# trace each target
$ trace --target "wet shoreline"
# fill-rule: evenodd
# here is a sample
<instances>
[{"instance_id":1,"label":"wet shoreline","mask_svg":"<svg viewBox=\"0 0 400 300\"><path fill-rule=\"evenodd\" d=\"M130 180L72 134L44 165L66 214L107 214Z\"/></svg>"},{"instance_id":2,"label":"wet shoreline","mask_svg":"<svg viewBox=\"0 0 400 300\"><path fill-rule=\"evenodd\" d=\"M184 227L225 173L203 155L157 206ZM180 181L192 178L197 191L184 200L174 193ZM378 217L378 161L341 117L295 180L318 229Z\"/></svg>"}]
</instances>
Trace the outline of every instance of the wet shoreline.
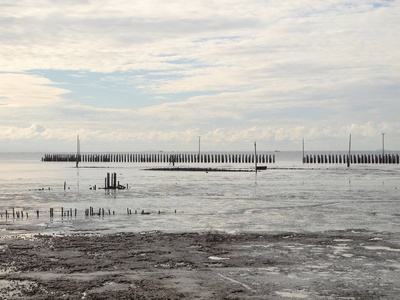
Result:
<instances>
[{"instance_id":1,"label":"wet shoreline","mask_svg":"<svg viewBox=\"0 0 400 300\"><path fill-rule=\"evenodd\" d=\"M284 299L288 298L307 299L345 298L364 299L395 299L400 291L400 266L398 256L400 251L399 234L354 230L306 233L256 233L228 234L216 231L193 233L168 233L156 231L136 233L48 235L0 239L0 291L2 295L36 299L62 298L68 295L69 299L185 299L189 298L206 299Z\"/></svg>"}]
</instances>

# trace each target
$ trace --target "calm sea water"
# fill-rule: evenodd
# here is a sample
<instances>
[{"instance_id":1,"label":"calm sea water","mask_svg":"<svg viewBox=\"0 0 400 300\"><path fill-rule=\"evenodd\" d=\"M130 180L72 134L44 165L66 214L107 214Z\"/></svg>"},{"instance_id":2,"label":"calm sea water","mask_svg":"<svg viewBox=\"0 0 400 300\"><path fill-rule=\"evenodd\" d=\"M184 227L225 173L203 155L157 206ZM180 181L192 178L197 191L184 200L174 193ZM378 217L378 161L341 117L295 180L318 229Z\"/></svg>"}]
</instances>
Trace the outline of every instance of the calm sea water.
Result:
<instances>
[{"instance_id":1,"label":"calm sea water","mask_svg":"<svg viewBox=\"0 0 400 300\"><path fill-rule=\"evenodd\" d=\"M268 170L259 172L173 172L142 170L149 167L168 166L167 164L107 163L82 163L77 170L72 163L40 162L41 154L0 154L0 236L29 233L102 232L131 231L200 231L217 230L231 232L257 231L262 232L304 231L311 232L330 230L363 229L390 232L400 232L400 165L352 165L349 170L345 164L329 165L302 165L300 152L278 152L275 164L268 164ZM129 184L129 189L112 191L90 189L95 185L102 188L107 172L117 173L121 185ZM186 166L242 168L252 168L253 164L211 164L180 164L176 166ZM105 209L107 215L86 217L84 211L89 207ZM24 218L5 218L5 210L11 213L13 209L25 212ZM61 206L65 210L78 209L78 216L61 216ZM49 208L54 208L54 218L49 217ZM141 215L140 210L145 210L149 215ZM36 210L40 210L40 218L36 217ZM127 208L131 209L132 215L127 215ZM68 188L64 191L64 180Z\"/></svg>"}]
</instances>

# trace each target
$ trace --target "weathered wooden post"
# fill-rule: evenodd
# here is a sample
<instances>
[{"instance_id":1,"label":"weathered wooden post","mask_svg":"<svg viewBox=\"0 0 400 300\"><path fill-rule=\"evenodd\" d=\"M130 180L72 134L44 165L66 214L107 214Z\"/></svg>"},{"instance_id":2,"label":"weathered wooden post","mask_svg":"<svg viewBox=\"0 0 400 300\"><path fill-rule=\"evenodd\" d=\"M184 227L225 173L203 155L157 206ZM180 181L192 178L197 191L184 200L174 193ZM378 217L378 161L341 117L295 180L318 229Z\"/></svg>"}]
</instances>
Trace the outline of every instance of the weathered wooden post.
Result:
<instances>
[{"instance_id":1,"label":"weathered wooden post","mask_svg":"<svg viewBox=\"0 0 400 300\"><path fill-rule=\"evenodd\" d=\"M257 153L256 146L256 142L254 142L255 157L254 164L255 162L255 172L257 175Z\"/></svg>"}]
</instances>

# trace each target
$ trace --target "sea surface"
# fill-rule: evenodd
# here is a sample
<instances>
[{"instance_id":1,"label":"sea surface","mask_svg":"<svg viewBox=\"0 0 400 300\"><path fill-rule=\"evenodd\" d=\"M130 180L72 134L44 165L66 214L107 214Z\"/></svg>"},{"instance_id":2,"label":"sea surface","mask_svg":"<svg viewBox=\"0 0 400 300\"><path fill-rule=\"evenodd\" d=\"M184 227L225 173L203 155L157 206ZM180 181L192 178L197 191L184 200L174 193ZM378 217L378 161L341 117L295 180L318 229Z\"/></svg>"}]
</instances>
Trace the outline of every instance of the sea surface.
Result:
<instances>
[{"instance_id":1,"label":"sea surface","mask_svg":"<svg viewBox=\"0 0 400 300\"><path fill-rule=\"evenodd\" d=\"M157 171L144 169L158 167L173 167L167 164L119 163L81 163L79 168L75 168L75 162L41 162L42 153L0 154L0 237L14 235L38 233L106 233L128 231L138 232L147 231L185 232L202 231L221 231L234 233L249 232L317 232L329 230L366 230L380 232L400 232L400 165L355 164L349 168L344 164L301 164L302 152L276 152L276 164L267 164L268 170L256 172L219 172ZM176 164L175 167L208 167L251 170L254 164ZM130 188L122 190L103 190L106 174L116 172L119 183ZM91 207L98 213L99 209L104 209L105 215L85 216L85 210ZM23 217L12 218L12 209L25 212ZM73 210L72 216L61 215L61 208L65 211ZM50 217L50 208L54 208L54 217ZM150 214L141 214L142 210ZM77 208L77 216L73 215ZM64 191L64 181L67 187ZM9 215L5 217L6 209Z\"/></svg>"}]
</instances>

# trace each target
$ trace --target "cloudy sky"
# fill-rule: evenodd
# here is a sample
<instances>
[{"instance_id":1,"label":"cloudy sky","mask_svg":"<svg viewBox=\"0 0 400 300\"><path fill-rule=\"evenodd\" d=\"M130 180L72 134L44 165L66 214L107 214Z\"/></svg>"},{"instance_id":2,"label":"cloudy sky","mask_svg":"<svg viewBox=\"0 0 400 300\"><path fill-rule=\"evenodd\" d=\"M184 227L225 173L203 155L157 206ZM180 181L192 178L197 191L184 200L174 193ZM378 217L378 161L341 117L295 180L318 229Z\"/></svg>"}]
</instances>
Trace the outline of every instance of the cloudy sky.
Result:
<instances>
[{"instance_id":1,"label":"cloudy sky","mask_svg":"<svg viewBox=\"0 0 400 300\"><path fill-rule=\"evenodd\" d=\"M80 135L82 151L197 151L199 135L203 151L251 151L255 140L260 150L301 150L301 139L305 138L306 150L346 150L350 133L354 150L375 150L381 148L381 132L385 132L385 149L400 150L400 0L298 0L190 0L84 0L80 1L30 0L0 0L0 151L75 151L76 135Z\"/></svg>"}]
</instances>

